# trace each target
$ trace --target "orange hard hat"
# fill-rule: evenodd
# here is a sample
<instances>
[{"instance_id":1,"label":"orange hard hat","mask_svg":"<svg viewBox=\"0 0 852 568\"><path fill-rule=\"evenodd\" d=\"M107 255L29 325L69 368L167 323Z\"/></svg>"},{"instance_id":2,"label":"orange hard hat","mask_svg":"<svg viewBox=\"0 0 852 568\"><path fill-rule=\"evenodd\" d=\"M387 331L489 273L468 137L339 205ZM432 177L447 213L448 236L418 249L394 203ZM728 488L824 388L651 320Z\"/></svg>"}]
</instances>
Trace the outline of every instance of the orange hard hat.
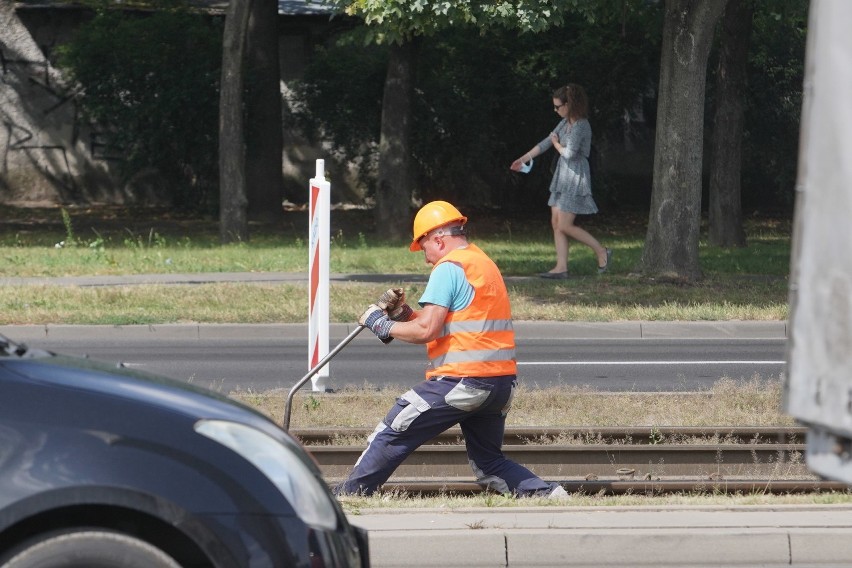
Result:
<instances>
[{"instance_id":1,"label":"orange hard hat","mask_svg":"<svg viewBox=\"0 0 852 568\"><path fill-rule=\"evenodd\" d=\"M413 252L422 250L418 241L432 230L456 221L460 221L463 224L467 222L467 217L463 216L456 207L445 201L433 201L424 205L416 214L413 224L413 239L409 250Z\"/></svg>"}]
</instances>

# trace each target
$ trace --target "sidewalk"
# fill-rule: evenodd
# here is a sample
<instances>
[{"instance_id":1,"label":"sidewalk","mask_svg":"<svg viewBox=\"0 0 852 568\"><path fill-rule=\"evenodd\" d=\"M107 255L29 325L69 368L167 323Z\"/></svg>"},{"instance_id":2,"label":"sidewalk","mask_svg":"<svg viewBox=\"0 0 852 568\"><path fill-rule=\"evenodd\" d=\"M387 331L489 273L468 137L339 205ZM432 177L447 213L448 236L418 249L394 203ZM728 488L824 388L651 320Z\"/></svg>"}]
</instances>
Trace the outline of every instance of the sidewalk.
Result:
<instances>
[{"instance_id":1,"label":"sidewalk","mask_svg":"<svg viewBox=\"0 0 852 568\"><path fill-rule=\"evenodd\" d=\"M851 566L852 557L852 505L821 506L817 505L756 506L581 507L483 508L448 511L416 509L365 510L349 516L350 523L369 530L372 567L376 567L583 566L673 566Z\"/></svg>"},{"instance_id":2,"label":"sidewalk","mask_svg":"<svg viewBox=\"0 0 852 568\"><path fill-rule=\"evenodd\" d=\"M90 276L38 277L0 277L0 285L42 285L46 284L66 286L94 287L103 286L124 286L150 284L173 285L185 285L230 282L261 283L307 283L308 277L306 272L223 272L219 273L174 273ZM333 282L427 282L428 274L331 274L329 278Z\"/></svg>"}]
</instances>

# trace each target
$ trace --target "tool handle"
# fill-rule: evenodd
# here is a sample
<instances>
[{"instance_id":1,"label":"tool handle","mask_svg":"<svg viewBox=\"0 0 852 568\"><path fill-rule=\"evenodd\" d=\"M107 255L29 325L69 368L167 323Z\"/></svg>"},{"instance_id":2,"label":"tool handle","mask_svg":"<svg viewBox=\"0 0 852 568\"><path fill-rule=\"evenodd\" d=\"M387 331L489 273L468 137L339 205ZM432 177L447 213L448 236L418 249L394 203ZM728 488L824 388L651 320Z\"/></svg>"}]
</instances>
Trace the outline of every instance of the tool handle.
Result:
<instances>
[{"instance_id":1,"label":"tool handle","mask_svg":"<svg viewBox=\"0 0 852 568\"><path fill-rule=\"evenodd\" d=\"M291 414L292 402L295 393L312 377L329 361L359 334L366 326L360 324L315 366L294 385L289 392L286 401L283 422L283 430L289 430Z\"/></svg>"}]
</instances>

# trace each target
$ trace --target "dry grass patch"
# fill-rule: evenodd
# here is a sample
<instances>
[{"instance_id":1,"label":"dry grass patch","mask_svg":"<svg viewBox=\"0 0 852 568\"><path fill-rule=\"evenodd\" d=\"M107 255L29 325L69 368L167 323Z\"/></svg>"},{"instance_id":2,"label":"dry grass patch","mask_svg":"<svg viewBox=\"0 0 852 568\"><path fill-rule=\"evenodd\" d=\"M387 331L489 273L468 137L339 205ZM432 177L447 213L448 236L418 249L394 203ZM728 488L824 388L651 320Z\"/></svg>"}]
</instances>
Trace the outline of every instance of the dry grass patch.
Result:
<instances>
[{"instance_id":1,"label":"dry grass patch","mask_svg":"<svg viewBox=\"0 0 852 568\"><path fill-rule=\"evenodd\" d=\"M745 494L721 495L705 493L686 493L659 495L634 494L626 495L609 495L574 493L569 501L552 501L542 498L528 498L520 499L494 494L482 494L473 496L441 495L427 497L399 492L377 493L370 497L344 496L337 497L348 514L357 515L362 511L381 509L420 509L425 508L449 511L473 508L552 507L585 507L648 506L761 506L796 505L852 505L852 493L847 491L799 494L785 494L777 495L759 492Z\"/></svg>"},{"instance_id":2,"label":"dry grass patch","mask_svg":"<svg viewBox=\"0 0 852 568\"><path fill-rule=\"evenodd\" d=\"M573 429L555 443L597 443L593 434L588 434L589 428L620 426L688 426L711 427L760 426L794 426L796 421L781 412L781 382L755 377L744 383L724 378L705 391L686 393L603 392L587 388L554 387L540 388L520 386L507 421L509 427L565 427ZM361 388L348 388L332 394L323 394L301 391L294 398L291 419L292 429L331 427L372 429L384 416L401 392L397 389L377 389L366 385ZM287 392L282 390L262 393L239 391L231 393L231 397L246 403L280 423L283 417Z\"/></svg>"},{"instance_id":3,"label":"dry grass patch","mask_svg":"<svg viewBox=\"0 0 852 568\"><path fill-rule=\"evenodd\" d=\"M781 386L780 381L764 380L756 376L744 384L727 378L719 379L710 390L682 393L670 393L600 392L585 388L571 389L560 388L520 389L510 414L510 424L520 426L667 426L779 426L793 425L795 421L780 412Z\"/></svg>"}]
</instances>

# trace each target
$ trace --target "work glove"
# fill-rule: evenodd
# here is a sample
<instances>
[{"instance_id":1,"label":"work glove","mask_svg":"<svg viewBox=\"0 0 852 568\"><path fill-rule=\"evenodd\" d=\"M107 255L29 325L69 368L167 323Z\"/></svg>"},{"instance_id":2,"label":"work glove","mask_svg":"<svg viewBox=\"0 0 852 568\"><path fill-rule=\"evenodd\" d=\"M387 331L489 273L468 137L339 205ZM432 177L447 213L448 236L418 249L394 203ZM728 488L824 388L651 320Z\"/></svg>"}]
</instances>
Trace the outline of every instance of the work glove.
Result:
<instances>
[{"instance_id":1,"label":"work glove","mask_svg":"<svg viewBox=\"0 0 852 568\"><path fill-rule=\"evenodd\" d=\"M408 321L413 313L412 308L405 303L405 293L403 288L392 288L384 292L377 301L376 304L387 312L390 319L394 321Z\"/></svg>"},{"instance_id":2,"label":"work glove","mask_svg":"<svg viewBox=\"0 0 852 568\"><path fill-rule=\"evenodd\" d=\"M390 343L393 339L390 335L390 330L395 322L391 321L385 311L378 304L371 304L363 314L359 318L359 323L370 329L382 342L386 344Z\"/></svg>"}]
</instances>

